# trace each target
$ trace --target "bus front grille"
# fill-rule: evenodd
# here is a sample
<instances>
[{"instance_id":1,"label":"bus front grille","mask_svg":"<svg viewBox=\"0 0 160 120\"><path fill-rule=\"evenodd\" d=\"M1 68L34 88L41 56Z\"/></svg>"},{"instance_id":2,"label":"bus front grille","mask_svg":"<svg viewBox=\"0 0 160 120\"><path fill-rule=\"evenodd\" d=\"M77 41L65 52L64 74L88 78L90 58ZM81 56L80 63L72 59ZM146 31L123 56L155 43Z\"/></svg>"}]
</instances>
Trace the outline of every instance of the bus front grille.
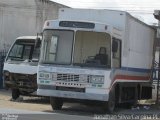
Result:
<instances>
[{"instance_id":1,"label":"bus front grille","mask_svg":"<svg viewBox=\"0 0 160 120\"><path fill-rule=\"evenodd\" d=\"M79 80L79 75L71 74L57 74L57 80L59 81L72 82L78 82Z\"/></svg>"}]
</instances>

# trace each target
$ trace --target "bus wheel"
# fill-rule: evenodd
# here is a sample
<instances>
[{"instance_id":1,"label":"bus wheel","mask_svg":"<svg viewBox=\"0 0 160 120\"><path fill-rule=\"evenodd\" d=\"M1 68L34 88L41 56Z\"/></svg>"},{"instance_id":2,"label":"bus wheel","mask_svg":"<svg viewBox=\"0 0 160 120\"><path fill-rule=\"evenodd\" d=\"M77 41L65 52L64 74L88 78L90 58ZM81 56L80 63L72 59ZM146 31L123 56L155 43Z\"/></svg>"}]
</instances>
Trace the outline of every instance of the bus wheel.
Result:
<instances>
[{"instance_id":1,"label":"bus wheel","mask_svg":"<svg viewBox=\"0 0 160 120\"><path fill-rule=\"evenodd\" d=\"M104 111L109 113L113 113L113 112L115 108L115 93L114 92L109 94L109 98L107 102L104 104L103 109Z\"/></svg>"},{"instance_id":2,"label":"bus wheel","mask_svg":"<svg viewBox=\"0 0 160 120\"><path fill-rule=\"evenodd\" d=\"M15 100L20 96L20 93L18 89L12 89L12 99Z\"/></svg>"},{"instance_id":3,"label":"bus wheel","mask_svg":"<svg viewBox=\"0 0 160 120\"><path fill-rule=\"evenodd\" d=\"M52 107L53 110L61 110L63 105L63 100L60 98L58 98L50 97L50 103Z\"/></svg>"}]
</instances>

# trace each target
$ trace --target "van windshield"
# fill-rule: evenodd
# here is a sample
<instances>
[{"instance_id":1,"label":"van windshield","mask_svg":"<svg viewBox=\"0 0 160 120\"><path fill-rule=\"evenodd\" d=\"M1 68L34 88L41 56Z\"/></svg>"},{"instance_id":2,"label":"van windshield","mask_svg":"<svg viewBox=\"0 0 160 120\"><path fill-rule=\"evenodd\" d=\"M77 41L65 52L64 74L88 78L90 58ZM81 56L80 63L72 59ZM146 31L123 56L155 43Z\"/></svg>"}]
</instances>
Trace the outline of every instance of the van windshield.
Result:
<instances>
[{"instance_id":1,"label":"van windshield","mask_svg":"<svg viewBox=\"0 0 160 120\"><path fill-rule=\"evenodd\" d=\"M34 47L35 41L36 40L17 40L13 46L12 46L11 50L10 50L8 55L7 60L22 61L28 60L37 59L39 58L40 48L36 48Z\"/></svg>"}]
</instances>

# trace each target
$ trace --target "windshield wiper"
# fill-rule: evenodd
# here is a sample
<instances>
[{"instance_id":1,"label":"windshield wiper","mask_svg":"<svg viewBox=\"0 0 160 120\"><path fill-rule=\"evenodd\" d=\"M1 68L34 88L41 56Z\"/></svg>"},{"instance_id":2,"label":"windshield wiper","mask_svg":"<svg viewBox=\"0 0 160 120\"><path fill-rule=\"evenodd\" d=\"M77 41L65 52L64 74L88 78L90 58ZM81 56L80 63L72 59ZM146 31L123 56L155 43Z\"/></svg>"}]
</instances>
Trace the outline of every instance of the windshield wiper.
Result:
<instances>
[{"instance_id":1,"label":"windshield wiper","mask_svg":"<svg viewBox=\"0 0 160 120\"><path fill-rule=\"evenodd\" d=\"M20 58L13 57L8 59L12 60L23 61L24 61L24 60Z\"/></svg>"}]
</instances>

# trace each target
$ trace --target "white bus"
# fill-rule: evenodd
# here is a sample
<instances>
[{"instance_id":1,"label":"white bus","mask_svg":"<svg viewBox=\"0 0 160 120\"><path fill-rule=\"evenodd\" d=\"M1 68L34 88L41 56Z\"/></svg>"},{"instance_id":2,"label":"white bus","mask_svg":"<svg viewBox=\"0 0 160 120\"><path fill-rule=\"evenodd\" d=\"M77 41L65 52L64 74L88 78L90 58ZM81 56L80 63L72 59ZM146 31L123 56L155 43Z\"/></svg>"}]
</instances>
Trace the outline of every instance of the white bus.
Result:
<instances>
[{"instance_id":1,"label":"white bus","mask_svg":"<svg viewBox=\"0 0 160 120\"><path fill-rule=\"evenodd\" d=\"M37 81L38 85L37 94L44 96L50 96L51 104L53 109L61 109L63 104L66 99L86 101L96 101L103 104L102 108L111 112L114 110L116 104L121 103L129 103L134 104L137 100L144 99L150 99L152 92L152 85L150 80L151 76L152 63L153 55L154 29L153 29L144 23L138 20L127 13L122 11L101 10L69 9L60 9L60 20L49 20L44 23L43 36L40 59L38 67Z\"/></svg>"}]
</instances>

